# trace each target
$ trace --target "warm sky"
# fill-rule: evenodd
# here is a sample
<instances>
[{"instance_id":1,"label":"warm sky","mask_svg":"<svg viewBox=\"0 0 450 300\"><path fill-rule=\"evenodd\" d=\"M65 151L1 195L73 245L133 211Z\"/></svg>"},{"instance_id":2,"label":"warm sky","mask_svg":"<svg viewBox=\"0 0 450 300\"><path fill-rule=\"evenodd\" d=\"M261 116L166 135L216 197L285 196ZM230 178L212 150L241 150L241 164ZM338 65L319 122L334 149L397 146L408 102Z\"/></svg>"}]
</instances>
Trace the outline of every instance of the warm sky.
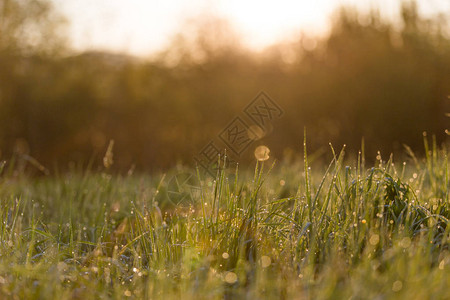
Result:
<instances>
[{"instance_id":1,"label":"warm sky","mask_svg":"<svg viewBox=\"0 0 450 300\"><path fill-rule=\"evenodd\" d=\"M284 38L288 38L297 32L303 31L318 34L326 32L330 16L335 8L343 4L350 4L364 10L379 6L384 15L392 17L397 15L400 0L278 0L274 1L256 0L102 0L53 0L66 16L69 21L70 36L76 49L102 49L141 55L147 55L163 49L169 44L172 36L181 30L185 20L205 13L209 13L229 20L242 36L247 46L257 49L271 44ZM426 14L433 12L445 12L450 15L450 0L419 0L419 8Z\"/></svg>"}]
</instances>

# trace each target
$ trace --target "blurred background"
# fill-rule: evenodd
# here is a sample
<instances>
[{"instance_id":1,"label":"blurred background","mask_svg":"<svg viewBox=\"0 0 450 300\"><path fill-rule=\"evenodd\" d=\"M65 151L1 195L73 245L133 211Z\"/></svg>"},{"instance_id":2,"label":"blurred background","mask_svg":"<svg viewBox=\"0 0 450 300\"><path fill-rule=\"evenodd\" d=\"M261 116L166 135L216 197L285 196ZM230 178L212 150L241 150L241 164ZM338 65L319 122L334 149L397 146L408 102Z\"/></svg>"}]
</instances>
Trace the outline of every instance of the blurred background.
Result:
<instances>
[{"instance_id":1,"label":"blurred background","mask_svg":"<svg viewBox=\"0 0 450 300\"><path fill-rule=\"evenodd\" d=\"M0 160L25 156L34 165L41 164L48 169L65 168L72 162L101 164L110 140L114 140L114 169L127 170L133 167L143 170L161 170L180 163L193 165L195 156L211 141L216 141L219 148L225 148L218 136L236 116L242 116L245 108L262 90L285 112L259 135L249 149L236 158L245 162L253 158L253 148L263 144L270 148L271 157L281 159L302 151L303 131L306 126L309 148L319 154L326 151L330 142L338 148L346 144L350 152L357 153L364 138L366 156L375 158L378 149L386 157L392 152L402 154L405 143L418 152L422 151L422 132L434 135L439 144L447 142L446 128L450 125L446 114L450 109L450 4L448 0L399 1L219 1L150 1L0 0Z\"/></svg>"}]
</instances>

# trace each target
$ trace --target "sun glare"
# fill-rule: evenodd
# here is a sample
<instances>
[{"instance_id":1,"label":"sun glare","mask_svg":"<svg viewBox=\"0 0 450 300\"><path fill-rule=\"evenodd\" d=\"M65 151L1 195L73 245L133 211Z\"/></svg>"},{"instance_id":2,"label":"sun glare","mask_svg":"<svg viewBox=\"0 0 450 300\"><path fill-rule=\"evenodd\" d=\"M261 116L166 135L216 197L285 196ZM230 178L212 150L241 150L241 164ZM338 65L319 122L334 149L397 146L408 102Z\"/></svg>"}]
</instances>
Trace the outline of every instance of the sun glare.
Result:
<instances>
[{"instance_id":1,"label":"sun glare","mask_svg":"<svg viewBox=\"0 0 450 300\"><path fill-rule=\"evenodd\" d=\"M74 47L81 50L93 49L121 51L139 55L144 55L167 48L170 44L171 39L177 32L183 32L183 25L185 21L208 13L229 20L231 24L240 35L245 45L255 50L260 49L277 42L296 36L302 31L310 35L320 35L327 31L331 15L336 8L345 4L349 4L361 10L366 10L377 7L392 16L397 13L398 3L394 0L318 0L314 1L298 0L261 1L255 0L173 0L169 1L155 0L148 1L142 0L132 0L125 2L118 0L99 0L95 1L83 0L54 0L69 20L71 32L70 38ZM432 0L433 5L424 0L418 2L423 11L450 10L450 4L444 5L447 0Z\"/></svg>"},{"instance_id":2,"label":"sun glare","mask_svg":"<svg viewBox=\"0 0 450 300\"><path fill-rule=\"evenodd\" d=\"M323 33L327 27L327 20L333 9L333 1L328 0L306 1L285 0L275 1L264 1L252 0L246 1L230 0L220 2L218 9L227 18L240 30L240 33L248 45L254 48L263 47L280 40L284 40L301 31L307 31L314 34Z\"/></svg>"}]
</instances>

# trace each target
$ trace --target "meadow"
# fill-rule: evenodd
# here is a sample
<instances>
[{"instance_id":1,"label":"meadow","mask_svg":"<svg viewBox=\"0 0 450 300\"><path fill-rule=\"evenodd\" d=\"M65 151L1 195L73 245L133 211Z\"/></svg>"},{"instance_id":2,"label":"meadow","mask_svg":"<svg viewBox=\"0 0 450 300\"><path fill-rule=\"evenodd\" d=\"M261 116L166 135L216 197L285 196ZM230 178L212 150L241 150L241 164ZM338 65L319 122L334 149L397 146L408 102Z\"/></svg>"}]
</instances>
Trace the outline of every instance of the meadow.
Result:
<instances>
[{"instance_id":1,"label":"meadow","mask_svg":"<svg viewBox=\"0 0 450 300\"><path fill-rule=\"evenodd\" d=\"M326 33L301 27L256 50L249 46L246 30L230 16L213 13L217 1L203 13L192 4L195 15L177 18L173 34L162 49L138 57L118 48L77 47L70 25L72 13L96 20L88 0L64 12L62 3L83 1L28 0L0 0L0 299L432 299L450 299L449 206L448 120L450 108L450 16L446 8L427 10L425 0L401 0L392 6L376 0L365 9L343 3L329 17ZM114 12L105 5L100 27L81 34L88 41L91 33L123 35L122 30L115 30ZM249 18L273 19L272 12L284 10L299 20L305 11L291 10L285 0L263 15L262 4ZM209 174L193 163L211 162L226 147L230 157L217 158L216 170ZM160 3L140 1L153 12L152 4L160 14ZM159 20L145 16L152 28L163 26ZM124 12L139 1L122 1ZM308 128L308 140L302 141L302 128ZM321 6L311 1L311 10ZM424 130L432 135L419 138Z\"/></svg>"},{"instance_id":2,"label":"meadow","mask_svg":"<svg viewBox=\"0 0 450 300\"><path fill-rule=\"evenodd\" d=\"M29 176L17 172L17 165L13 161L0 165L0 236L0 299L315 299L450 299L449 208L449 189L448 150L425 140L425 157L416 157L409 149L409 158L404 161L395 161L394 156L365 159L365 154L360 152L354 159L346 159L345 150L329 148L333 158L328 165L310 159L304 146L304 160L272 162L257 161L255 170L220 168L215 178L202 177L199 170L187 170L198 174L199 192L178 203L173 203L168 196L168 178L184 169L172 170L166 174L115 174L106 169L98 172L80 169L50 176Z\"/></svg>"}]
</instances>

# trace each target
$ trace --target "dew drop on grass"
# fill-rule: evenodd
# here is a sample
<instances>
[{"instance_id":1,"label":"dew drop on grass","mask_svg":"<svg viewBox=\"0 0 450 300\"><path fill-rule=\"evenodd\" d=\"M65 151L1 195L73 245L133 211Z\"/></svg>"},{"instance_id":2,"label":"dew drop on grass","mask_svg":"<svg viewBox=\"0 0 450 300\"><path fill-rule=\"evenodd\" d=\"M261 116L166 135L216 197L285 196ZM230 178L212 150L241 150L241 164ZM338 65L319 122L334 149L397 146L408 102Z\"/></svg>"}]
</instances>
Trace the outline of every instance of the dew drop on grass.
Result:
<instances>
[{"instance_id":1,"label":"dew drop on grass","mask_svg":"<svg viewBox=\"0 0 450 300\"><path fill-rule=\"evenodd\" d=\"M378 244L380 239L380 238L378 234L374 234L370 237L369 242L370 244L374 246Z\"/></svg>"},{"instance_id":2,"label":"dew drop on grass","mask_svg":"<svg viewBox=\"0 0 450 300\"><path fill-rule=\"evenodd\" d=\"M411 244L411 239L407 237L405 237L400 241L399 245L401 245L399 246L406 249L407 247L408 249Z\"/></svg>"},{"instance_id":3,"label":"dew drop on grass","mask_svg":"<svg viewBox=\"0 0 450 300\"><path fill-rule=\"evenodd\" d=\"M272 261L271 262L271 258L268 256L262 256L261 259L261 264L262 268L266 268L270 266Z\"/></svg>"},{"instance_id":4,"label":"dew drop on grass","mask_svg":"<svg viewBox=\"0 0 450 300\"><path fill-rule=\"evenodd\" d=\"M403 286L402 282L397 280L397 281L394 282L392 286L392 290L395 292L397 292L401 290Z\"/></svg>"},{"instance_id":5,"label":"dew drop on grass","mask_svg":"<svg viewBox=\"0 0 450 300\"><path fill-rule=\"evenodd\" d=\"M230 284L234 284L237 280L238 279L236 274L233 272L227 272L224 279L225 281L226 282Z\"/></svg>"}]
</instances>

